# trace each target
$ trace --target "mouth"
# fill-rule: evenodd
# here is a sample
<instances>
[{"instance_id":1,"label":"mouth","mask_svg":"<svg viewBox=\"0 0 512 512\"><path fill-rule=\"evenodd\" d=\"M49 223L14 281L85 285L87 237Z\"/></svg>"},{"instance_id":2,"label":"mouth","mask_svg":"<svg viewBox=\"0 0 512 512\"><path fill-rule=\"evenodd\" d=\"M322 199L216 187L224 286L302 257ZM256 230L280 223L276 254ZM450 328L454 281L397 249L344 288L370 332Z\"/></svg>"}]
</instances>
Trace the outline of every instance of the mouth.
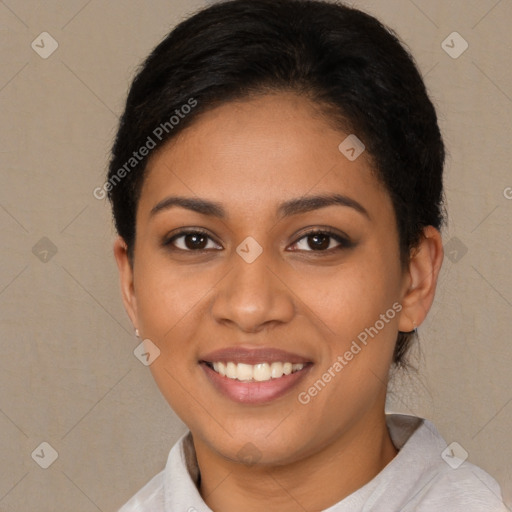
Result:
<instances>
[{"instance_id":1,"label":"mouth","mask_svg":"<svg viewBox=\"0 0 512 512\"><path fill-rule=\"evenodd\" d=\"M314 363L301 356L274 349L249 349L238 347L231 349L224 349L204 356L198 361L209 381L213 385L214 389L233 401L246 404L261 404L270 402L290 392L304 377Z\"/></svg>"},{"instance_id":2,"label":"mouth","mask_svg":"<svg viewBox=\"0 0 512 512\"><path fill-rule=\"evenodd\" d=\"M225 363L221 361L215 362L205 362L203 363L220 375L227 378L244 382L265 382L283 377L285 375L289 375L303 369L305 364L301 363L281 362L264 362L253 365L242 363L236 363L232 361Z\"/></svg>"}]
</instances>

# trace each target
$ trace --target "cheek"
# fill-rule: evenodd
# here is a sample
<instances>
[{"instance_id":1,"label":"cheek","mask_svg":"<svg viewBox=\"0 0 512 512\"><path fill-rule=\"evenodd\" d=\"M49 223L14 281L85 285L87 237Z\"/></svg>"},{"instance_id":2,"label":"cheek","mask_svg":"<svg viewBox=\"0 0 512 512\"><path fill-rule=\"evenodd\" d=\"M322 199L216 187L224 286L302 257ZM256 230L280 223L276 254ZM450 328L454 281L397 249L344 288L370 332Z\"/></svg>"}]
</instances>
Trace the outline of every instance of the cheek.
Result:
<instances>
[{"instance_id":1,"label":"cheek","mask_svg":"<svg viewBox=\"0 0 512 512\"><path fill-rule=\"evenodd\" d=\"M215 280L211 282L207 273L192 271L184 268L183 271L169 264L164 257L147 254L145 258L141 250L138 265L135 270L135 284L138 314L141 331L145 338L149 338L160 349L160 354L150 366L150 370L156 383L171 407L190 421L186 413L191 401L191 385L200 370L197 364L197 353L194 341L200 323L198 319L204 316L204 308L210 296Z\"/></svg>"},{"instance_id":2,"label":"cheek","mask_svg":"<svg viewBox=\"0 0 512 512\"><path fill-rule=\"evenodd\" d=\"M313 275L302 274L295 277L294 291L301 300L313 313L312 318L318 320L318 324L323 327L327 334L338 339L341 345L356 336L367 327L373 326L378 319L391 307L398 297L399 283L398 264L391 262L386 265L384 261L378 258L361 256L359 260L349 265L341 265L337 268L321 274L317 272ZM390 321L391 325L396 322Z\"/></svg>"},{"instance_id":3,"label":"cheek","mask_svg":"<svg viewBox=\"0 0 512 512\"><path fill-rule=\"evenodd\" d=\"M363 265L345 270L341 269L328 279L304 283L303 291L306 305L315 313L315 322L322 328L323 356L317 369L301 390L313 401L323 417L335 418L333 425L343 423L347 417L358 414L386 390L386 383L396 338L398 316L395 308L400 307L396 301L396 283L391 275L381 272L378 265Z\"/></svg>"},{"instance_id":4,"label":"cheek","mask_svg":"<svg viewBox=\"0 0 512 512\"><path fill-rule=\"evenodd\" d=\"M141 326L145 329L144 333L162 341L173 338L172 333L188 316L193 316L196 309L200 309L202 304L207 300L215 282L214 276L210 273L201 272L185 267L171 266L165 257L140 254L140 263L135 269L135 285L138 314Z\"/></svg>"},{"instance_id":5,"label":"cheek","mask_svg":"<svg viewBox=\"0 0 512 512\"><path fill-rule=\"evenodd\" d=\"M388 252L361 251L359 258L346 265L342 265L323 276L316 275L315 279L303 278L297 293L314 315L310 315L322 331L324 356L318 369L308 382L308 386L320 387L327 382L328 390L319 394L315 399L318 407L332 411L333 415L343 417L347 412L369 401L384 390L395 344L398 327L398 297L400 270L399 262L393 259L394 252L392 246ZM340 403L344 403L345 413L340 408ZM314 394L318 391L310 388Z\"/></svg>"}]
</instances>

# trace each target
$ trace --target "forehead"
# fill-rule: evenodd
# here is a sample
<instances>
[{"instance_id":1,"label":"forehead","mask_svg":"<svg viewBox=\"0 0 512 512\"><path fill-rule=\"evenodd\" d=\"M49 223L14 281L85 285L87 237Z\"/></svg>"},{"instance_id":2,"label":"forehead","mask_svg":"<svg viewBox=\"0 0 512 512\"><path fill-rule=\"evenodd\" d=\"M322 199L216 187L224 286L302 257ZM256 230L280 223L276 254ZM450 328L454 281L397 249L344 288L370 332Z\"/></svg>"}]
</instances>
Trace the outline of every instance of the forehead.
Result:
<instances>
[{"instance_id":1,"label":"forehead","mask_svg":"<svg viewBox=\"0 0 512 512\"><path fill-rule=\"evenodd\" d=\"M225 104L203 114L191 125L156 152L149 160L139 206L141 211L150 209L167 195L179 193L188 196L204 197L227 204L234 210L260 209L266 206L271 207L289 197L297 197L311 194L342 193L378 206L390 207L389 197L372 171L371 159L365 152L352 161L338 148L350 134L335 129L331 120L327 119L318 106L306 99L291 93L279 93Z\"/></svg>"}]
</instances>

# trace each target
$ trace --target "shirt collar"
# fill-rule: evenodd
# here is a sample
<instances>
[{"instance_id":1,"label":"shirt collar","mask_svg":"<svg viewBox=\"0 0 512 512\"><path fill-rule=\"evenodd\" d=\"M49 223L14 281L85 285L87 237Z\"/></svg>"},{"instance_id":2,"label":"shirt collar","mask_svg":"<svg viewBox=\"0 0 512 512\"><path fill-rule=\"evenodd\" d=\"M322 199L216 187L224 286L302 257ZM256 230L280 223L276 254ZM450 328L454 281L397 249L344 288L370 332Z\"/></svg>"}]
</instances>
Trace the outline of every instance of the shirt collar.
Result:
<instances>
[{"instance_id":1,"label":"shirt collar","mask_svg":"<svg viewBox=\"0 0 512 512\"><path fill-rule=\"evenodd\" d=\"M378 490L379 485L393 467L405 463L410 464L417 455L416 451L418 442L422 444L427 440L435 455L446 445L434 426L428 421L418 417L399 414L387 414L386 419L391 438L399 453L377 476L357 491L325 511L330 512L350 510L351 504L362 503ZM199 492L200 473L198 466L191 432L187 431L174 445L169 454L165 470L164 484L165 506L166 512L214 512L206 505Z\"/></svg>"}]
</instances>

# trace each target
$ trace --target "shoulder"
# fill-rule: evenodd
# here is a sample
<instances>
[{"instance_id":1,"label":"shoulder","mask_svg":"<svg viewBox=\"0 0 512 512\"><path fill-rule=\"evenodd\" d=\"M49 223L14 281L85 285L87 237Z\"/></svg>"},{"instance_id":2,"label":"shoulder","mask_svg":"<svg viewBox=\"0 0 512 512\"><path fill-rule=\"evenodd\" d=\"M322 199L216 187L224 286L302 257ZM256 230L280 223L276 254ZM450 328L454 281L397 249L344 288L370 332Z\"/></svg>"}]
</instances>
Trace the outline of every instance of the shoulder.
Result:
<instances>
[{"instance_id":1,"label":"shoulder","mask_svg":"<svg viewBox=\"0 0 512 512\"><path fill-rule=\"evenodd\" d=\"M420 512L431 512L435 510L444 510L448 509L452 512L508 512L502 500L501 490L499 485L490 475L480 468L466 461L459 468L455 469L449 467L443 468L438 466L437 471L432 472L431 478L417 494L411 503L412 507L404 510L414 510Z\"/></svg>"},{"instance_id":2,"label":"shoulder","mask_svg":"<svg viewBox=\"0 0 512 512\"><path fill-rule=\"evenodd\" d=\"M394 476L405 483L409 484L409 490L400 510L407 512L412 511L427 512L446 510L453 512L504 512L508 511L503 502L499 485L490 475L480 468L457 456L448 446L433 424L422 418L400 415L388 416L391 436L400 451L396 458Z\"/></svg>"},{"instance_id":3,"label":"shoulder","mask_svg":"<svg viewBox=\"0 0 512 512\"><path fill-rule=\"evenodd\" d=\"M181 509L181 501L186 500L192 495L197 494L197 490L187 468L187 458L192 457L190 445L191 439L190 432L186 432L178 439L169 452L165 468L155 476L118 510L118 512L166 512Z\"/></svg>"},{"instance_id":4,"label":"shoulder","mask_svg":"<svg viewBox=\"0 0 512 512\"><path fill-rule=\"evenodd\" d=\"M165 471L162 471L156 475L143 487L127 502L117 511L119 512L165 512L164 495L164 481Z\"/></svg>"}]
</instances>

